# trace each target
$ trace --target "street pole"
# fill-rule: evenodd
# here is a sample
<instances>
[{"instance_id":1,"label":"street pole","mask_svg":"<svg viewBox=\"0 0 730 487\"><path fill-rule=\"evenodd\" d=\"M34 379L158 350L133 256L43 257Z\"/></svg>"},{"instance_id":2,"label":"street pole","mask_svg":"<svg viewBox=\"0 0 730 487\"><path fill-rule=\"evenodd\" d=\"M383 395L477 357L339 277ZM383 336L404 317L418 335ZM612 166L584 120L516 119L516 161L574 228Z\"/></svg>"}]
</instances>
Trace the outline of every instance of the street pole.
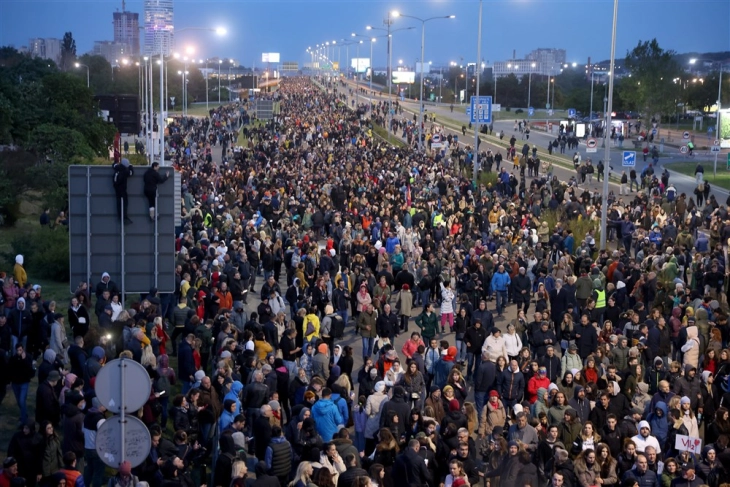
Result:
<instances>
[{"instance_id":1,"label":"street pole","mask_svg":"<svg viewBox=\"0 0 730 487\"><path fill-rule=\"evenodd\" d=\"M592 67L589 66L589 69L591 69L591 89L590 100L589 123L589 127L590 129L588 135L590 137L592 137L593 127L592 119L593 103L593 97L594 79Z\"/></svg>"},{"instance_id":2,"label":"street pole","mask_svg":"<svg viewBox=\"0 0 730 487\"><path fill-rule=\"evenodd\" d=\"M720 141L720 131L719 133L720 124L721 97L722 81L723 66L721 63L720 68L718 90L717 108L716 115L716 131L715 129L716 140ZM714 168L713 173L715 178L717 175L717 168L718 152L715 152L714 163Z\"/></svg>"},{"instance_id":3,"label":"street pole","mask_svg":"<svg viewBox=\"0 0 730 487\"><path fill-rule=\"evenodd\" d=\"M442 102L442 94L443 76L442 74L443 66L440 67L439 76L439 104L443 103Z\"/></svg>"},{"instance_id":4,"label":"street pole","mask_svg":"<svg viewBox=\"0 0 730 487\"><path fill-rule=\"evenodd\" d=\"M160 81L159 85L160 89L160 103L158 127L159 135L159 162L161 166L164 166L164 142L165 102L166 94L164 90L164 63L165 65L164 57L163 44L161 41L160 46Z\"/></svg>"},{"instance_id":5,"label":"street pole","mask_svg":"<svg viewBox=\"0 0 730 487\"><path fill-rule=\"evenodd\" d=\"M375 41L375 38L372 38L370 44L370 71L371 69L369 84L369 88L372 93L372 83L374 74L373 63L373 45Z\"/></svg>"},{"instance_id":6,"label":"street pole","mask_svg":"<svg viewBox=\"0 0 730 487\"><path fill-rule=\"evenodd\" d=\"M483 2L480 0L479 5L478 31L477 42L477 62L475 66L476 72L476 88L475 93L476 101L472 108L473 110L479 105L480 75L481 44L482 16ZM477 176L479 165L478 156L479 158L479 126L480 122L479 115L480 115L478 110L476 114L472 113L472 117L475 119L474 130L474 144L473 167L473 182L475 194L477 189Z\"/></svg>"},{"instance_id":7,"label":"street pole","mask_svg":"<svg viewBox=\"0 0 730 487\"><path fill-rule=\"evenodd\" d=\"M531 117L530 113L531 99L531 79L532 69L531 67L530 72L528 78L528 119L532 118Z\"/></svg>"},{"instance_id":8,"label":"street pole","mask_svg":"<svg viewBox=\"0 0 730 487\"><path fill-rule=\"evenodd\" d=\"M221 102L221 66L223 61L219 59L219 64L218 83L218 103L220 106Z\"/></svg>"},{"instance_id":9,"label":"street pole","mask_svg":"<svg viewBox=\"0 0 730 487\"><path fill-rule=\"evenodd\" d=\"M424 20L422 23L421 54L420 73L420 85L419 108L419 123L418 132L419 150L423 151L423 141L424 137L421 135L424 131L423 125L424 125L423 117L424 113L423 92L423 71L425 51L425 25L426 21Z\"/></svg>"},{"instance_id":10,"label":"street pole","mask_svg":"<svg viewBox=\"0 0 730 487\"><path fill-rule=\"evenodd\" d=\"M205 63L206 69L205 77L206 87L206 110L209 111L209 95L208 90L209 92L208 85L208 71L207 73L208 67L208 61L206 58L206 65Z\"/></svg>"},{"instance_id":11,"label":"street pole","mask_svg":"<svg viewBox=\"0 0 730 487\"><path fill-rule=\"evenodd\" d=\"M604 155L604 173L602 201L601 216L601 235L600 239L601 243L600 247L603 251L606 249L608 198L608 181L610 165L610 144L607 144ZM610 71L607 112L608 128L611 123L611 115L613 99L615 68L616 34L617 30L618 0L614 0L611 53L610 62Z\"/></svg>"},{"instance_id":12,"label":"street pole","mask_svg":"<svg viewBox=\"0 0 730 487\"><path fill-rule=\"evenodd\" d=\"M493 66L493 70L492 72L494 80L494 98L493 103L496 104L497 100L496 96L497 90L497 84L498 78L494 72L494 64Z\"/></svg>"},{"instance_id":13,"label":"street pole","mask_svg":"<svg viewBox=\"0 0 730 487\"><path fill-rule=\"evenodd\" d=\"M392 123L393 103L391 90L392 84L392 47L391 26L390 11L388 11L387 24L387 54L388 58L387 63L387 73L388 95L388 139L390 142L390 132Z\"/></svg>"}]
</instances>

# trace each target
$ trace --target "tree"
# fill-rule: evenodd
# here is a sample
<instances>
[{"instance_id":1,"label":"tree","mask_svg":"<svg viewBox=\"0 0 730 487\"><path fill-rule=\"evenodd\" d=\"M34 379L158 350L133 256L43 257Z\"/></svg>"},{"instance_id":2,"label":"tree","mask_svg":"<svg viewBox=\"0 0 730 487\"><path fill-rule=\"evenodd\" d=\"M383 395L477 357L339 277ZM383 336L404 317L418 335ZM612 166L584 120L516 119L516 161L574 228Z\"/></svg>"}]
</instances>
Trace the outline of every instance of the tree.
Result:
<instances>
[{"instance_id":1,"label":"tree","mask_svg":"<svg viewBox=\"0 0 730 487\"><path fill-rule=\"evenodd\" d=\"M650 41L640 41L634 49L628 52L624 64L625 68L630 72L630 77L623 80L621 84L621 95L628 105L649 118L658 118L662 115L670 115L675 113L677 101L680 96L680 86L672 80L682 74L682 70L680 66L674 59L675 52L670 50L666 51L661 48L655 38Z\"/></svg>"},{"instance_id":2,"label":"tree","mask_svg":"<svg viewBox=\"0 0 730 487\"><path fill-rule=\"evenodd\" d=\"M76 59L76 43L71 32L66 32L63 37L61 49L61 70L67 71L71 69Z\"/></svg>"}]
</instances>

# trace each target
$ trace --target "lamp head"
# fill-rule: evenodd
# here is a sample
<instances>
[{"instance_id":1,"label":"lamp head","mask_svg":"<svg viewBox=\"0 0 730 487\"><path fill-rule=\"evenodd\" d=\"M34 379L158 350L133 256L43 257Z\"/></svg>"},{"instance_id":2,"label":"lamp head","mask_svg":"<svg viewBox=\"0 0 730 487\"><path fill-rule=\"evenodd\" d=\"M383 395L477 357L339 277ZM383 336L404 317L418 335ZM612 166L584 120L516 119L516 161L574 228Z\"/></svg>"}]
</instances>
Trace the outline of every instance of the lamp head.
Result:
<instances>
[{"instance_id":1,"label":"lamp head","mask_svg":"<svg viewBox=\"0 0 730 487\"><path fill-rule=\"evenodd\" d=\"M80 67L80 63L76 62L75 65L76 68L79 68Z\"/></svg>"},{"instance_id":2,"label":"lamp head","mask_svg":"<svg viewBox=\"0 0 730 487\"><path fill-rule=\"evenodd\" d=\"M457 17L454 15L450 15L446 18L453 19Z\"/></svg>"},{"instance_id":3,"label":"lamp head","mask_svg":"<svg viewBox=\"0 0 730 487\"><path fill-rule=\"evenodd\" d=\"M400 17L400 13L397 11L391 11L390 16L396 18Z\"/></svg>"},{"instance_id":4,"label":"lamp head","mask_svg":"<svg viewBox=\"0 0 730 487\"><path fill-rule=\"evenodd\" d=\"M215 29L216 34L222 36L226 35L228 30L222 27L219 27Z\"/></svg>"}]
</instances>

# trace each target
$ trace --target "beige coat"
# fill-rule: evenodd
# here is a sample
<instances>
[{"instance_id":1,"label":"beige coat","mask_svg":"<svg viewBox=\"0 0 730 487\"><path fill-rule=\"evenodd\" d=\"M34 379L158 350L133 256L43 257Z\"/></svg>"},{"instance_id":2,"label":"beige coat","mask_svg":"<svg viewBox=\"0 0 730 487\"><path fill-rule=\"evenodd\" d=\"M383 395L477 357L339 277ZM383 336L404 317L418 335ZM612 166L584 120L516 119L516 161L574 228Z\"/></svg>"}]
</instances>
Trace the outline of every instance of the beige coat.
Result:
<instances>
[{"instance_id":1,"label":"beige coat","mask_svg":"<svg viewBox=\"0 0 730 487\"><path fill-rule=\"evenodd\" d=\"M496 426L504 427L506 420L506 412L503 404L501 400L498 400L498 408L493 408L488 400L480 415L480 420L478 432L480 436L487 435L491 435L493 430Z\"/></svg>"},{"instance_id":2,"label":"beige coat","mask_svg":"<svg viewBox=\"0 0 730 487\"><path fill-rule=\"evenodd\" d=\"M375 392L370 396L369 396L366 403L365 410L367 417L365 429L365 438L375 438L376 433L380 430L380 418L383 404L388 400L388 396L382 392Z\"/></svg>"},{"instance_id":3,"label":"beige coat","mask_svg":"<svg viewBox=\"0 0 730 487\"><path fill-rule=\"evenodd\" d=\"M683 358L683 364L692 366L698 368L699 364L700 348L700 340L698 336L698 327L693 325L687 327L687 343L681 348L684 353ZM690 345L691 347L684 349Z\"/></svg>"},{"instance_id":4,"label":"beige coat","mask_svg":"<svg viewBox=\"0 0 730 487\"><path fill-rule=\"evenodd\" d=\"M396 305L396 309L398 309L398 314L403 315L409 317L412 315L413 304L413 294L409 291L405 291L401 290L398 294Z\"/></svg>"}]
</instances>

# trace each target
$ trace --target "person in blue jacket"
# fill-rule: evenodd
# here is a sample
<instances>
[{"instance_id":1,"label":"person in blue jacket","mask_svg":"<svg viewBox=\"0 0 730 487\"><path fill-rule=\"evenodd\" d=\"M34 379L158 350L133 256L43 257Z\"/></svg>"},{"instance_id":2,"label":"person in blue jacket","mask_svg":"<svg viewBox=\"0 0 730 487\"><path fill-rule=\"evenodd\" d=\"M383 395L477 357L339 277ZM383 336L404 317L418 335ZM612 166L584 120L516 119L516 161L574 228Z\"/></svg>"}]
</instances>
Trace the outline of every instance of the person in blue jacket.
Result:
<instances>
[{"instance_id":1,"label":"person in blue jacket","mask_svg":"<svg viewBox=\"0 0 730 487\"><path fill-rule=\"evenodd\" d=\"M311 411L312 417L315 421L317 431L324 442L330 442L343 423L343 418L337 405L333 402L331 389L327 388L322 388L322 398L311 407Z\"/></svg>"},{"instance_id":2,"label":"person in blue jacket","mask_svg":"<svg viewBox=\"0 0 730 487\"><path fill-rule=\"evenodd\" d=\"M333 392L331 396L333 402L337 407L339 411L342 418L342 423L347 424L349 420L349 410L347 401L345 397L338 393Z\"/></svg>"},{"instance_id":3,"label":"person in blue jacket","mask_svg":"<svg viewBox=\"0 0 730 487\"><path fill-rule=\"evenodd\" d=\"M224 401L229 400L233 400L235 404L235 409L233 412L234 416L240 413L241 406L239 398L241 392L243 388L243 384L239 381L234 381L231 385L230 391L224 396Z\"/></svg>"},{"instance_id":4,"label":"person in blue jacket","mask_svg":"<svg viewBox=\"0 0 730 487\"><path fill-rule=\"evenodd\" d=\"M499 265L498 271L494 273L491 282L491 288L496 296L496 303L498 315L501 317L507 300L507 292L511 284L510 276L505 271L504 265Z\"/></svg>"}]
</instances>

